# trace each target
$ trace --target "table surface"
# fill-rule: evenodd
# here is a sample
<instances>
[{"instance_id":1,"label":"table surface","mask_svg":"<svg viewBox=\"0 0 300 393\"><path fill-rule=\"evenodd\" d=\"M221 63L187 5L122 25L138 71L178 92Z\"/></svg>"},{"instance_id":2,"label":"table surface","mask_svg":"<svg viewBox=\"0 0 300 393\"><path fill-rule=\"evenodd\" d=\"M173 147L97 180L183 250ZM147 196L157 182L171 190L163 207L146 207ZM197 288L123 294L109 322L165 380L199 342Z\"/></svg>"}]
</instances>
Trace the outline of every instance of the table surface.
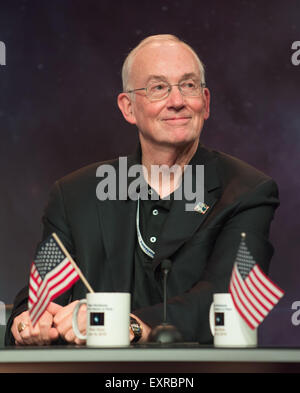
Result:
<instances>
[{"instance_id":1,"label":"table surface","mask_svg":"<svg viewBox=\"0 0 300 393\"><path fill-rule=\"evenodd\" d=\"M45 347L12 347L0 348L0 363L12 363L16 362L21 363L29 362L33 363L40 362L55 363L64 362L160 362L251 362L286 363L300 363L300 348L215 348L212 346L205 346L197 344L175 345L139 345L122 348L91 348L75 346Z\"/></svg>"}]
</instances>

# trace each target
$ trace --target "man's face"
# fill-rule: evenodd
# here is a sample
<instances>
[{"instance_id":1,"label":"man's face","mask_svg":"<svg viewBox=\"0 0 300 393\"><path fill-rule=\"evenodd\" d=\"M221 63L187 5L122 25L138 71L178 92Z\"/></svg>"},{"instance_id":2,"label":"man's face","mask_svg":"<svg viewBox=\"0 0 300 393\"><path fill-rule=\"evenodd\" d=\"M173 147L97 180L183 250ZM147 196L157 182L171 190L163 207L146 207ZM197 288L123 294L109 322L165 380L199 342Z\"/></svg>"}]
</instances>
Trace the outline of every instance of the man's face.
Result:
<instances>
[{"instance_id":1,"label":"man's face","mask_svg":"<svg viewBox=\"0 0 300 393\"><path fill-rule=\"evenodd\" d=\"M150 101L147 97L145 91L139 91L135 93L134 99L131 99L131 106L132 116L130 122L137 125L139 132L142 148L146 145L175 146L197 143L205 120L209 117L209 93L208 89L202 89L200 96L194 97L183 96L180 92L177 86L173 86L171 92L167 98L157 101ZM132 63L130 82L132 89L146 87L151 80L160 81L158 80L166 81L171 85L181 83L188 75L201 82L199 66L192 52L181 43L167 42L149 44L139 50Z\"/></svg>"}]
</instances>

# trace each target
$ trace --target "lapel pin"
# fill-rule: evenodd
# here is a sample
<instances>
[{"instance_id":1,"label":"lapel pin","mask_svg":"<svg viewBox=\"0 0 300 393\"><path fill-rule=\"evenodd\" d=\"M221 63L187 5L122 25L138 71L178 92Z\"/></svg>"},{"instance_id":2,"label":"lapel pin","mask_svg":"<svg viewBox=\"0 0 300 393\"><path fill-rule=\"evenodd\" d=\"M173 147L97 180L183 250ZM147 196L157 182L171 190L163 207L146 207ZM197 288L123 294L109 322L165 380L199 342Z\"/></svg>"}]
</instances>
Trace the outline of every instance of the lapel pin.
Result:
<instances>
[{"instance_id":1,"label":"lapel pin","mask_svg":"<svg viewBox=\"0 0 300 393\"><path fill-rule=\"evenodd\" d=\"M196 204L194 208L194 211L199 212L197 213L205 214L209 208L209 206L202 202L200 202Z\"/></svg>"}]
</instances>

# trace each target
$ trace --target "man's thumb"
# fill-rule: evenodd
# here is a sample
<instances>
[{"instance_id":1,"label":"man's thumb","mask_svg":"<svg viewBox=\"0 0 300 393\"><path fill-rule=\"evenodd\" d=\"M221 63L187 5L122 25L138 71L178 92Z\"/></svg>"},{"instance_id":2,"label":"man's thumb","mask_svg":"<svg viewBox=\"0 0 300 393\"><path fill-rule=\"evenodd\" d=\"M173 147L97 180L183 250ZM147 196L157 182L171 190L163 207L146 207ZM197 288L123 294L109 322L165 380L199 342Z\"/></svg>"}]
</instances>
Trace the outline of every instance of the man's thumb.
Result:
<instances>
[{"instance_id":1,"label":"man's thumb","mask_svg":"<svg viewBox=\"0 0 300 393\"><path fill-rule=\"evenodd\" d=\"M50 302L46 310L54 316L57 312L63 308L63 307L53 302Z\"/></svg>"},{"instance_id":2,"label":"man's thumb","mask_svg":"<svg viewBox=\"0 0 300 393\"><path fill-rule=\"evenodd\" d=\"M53 328L52 327L49 331L49 337L51 341L54 340L58 339L59 335L59 331L58 333L57 329Z\"/></svg>"}]
</instances>

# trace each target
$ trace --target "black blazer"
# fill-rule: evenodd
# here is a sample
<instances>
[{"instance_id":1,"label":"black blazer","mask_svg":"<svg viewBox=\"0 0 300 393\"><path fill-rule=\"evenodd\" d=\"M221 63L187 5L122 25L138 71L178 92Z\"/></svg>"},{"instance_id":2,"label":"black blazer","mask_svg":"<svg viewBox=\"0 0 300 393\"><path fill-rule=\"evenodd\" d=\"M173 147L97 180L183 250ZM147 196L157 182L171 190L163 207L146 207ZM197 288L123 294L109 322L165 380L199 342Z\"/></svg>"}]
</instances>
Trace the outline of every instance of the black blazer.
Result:
<instances>
[{"instance_id":1,"label":"black blazer","mask_svg":"<svg viewBox=\"0 0 300 393\"><path fill-rule=\"evenodd\" d=\"M204 165L204 177L205 181L204 202L210 207L205 214L185 210L186 200L174 201L157 244L157 252L153 261L153 269L158 273L161 261L165 258L172 259L172 269L168 278L168 316L171 323L175 324L182 333L185 340L207 343L212 340L207 316L214 292L227 292L233 265L240 240L241 231L247 233L246 243L253 256L266 273L273 253L273 248L268 240L271 222L276 208L279 204L277 186L271 178L245 163L228 155L200 146L190 164L197 165ZM112 164L118 173L119 160L114 160L109 162L93 164L71 174L56 182L50 194L50 198L43 219L44 228L43 239L53 232L57 233L77 263L95 291L130 291L136 242L136 200L99 201L96 196L96 187L101 179L96 177L96 171L99 166L105 164ZM163 313L163 302L132 312L152 327L161 322ZM7 326L6 344L14 343L10 330L14 317L27 309L27 297L28 289L26 286L16 297L11 318ZM79 280L73 288L54 301L63 305L73 300L85 297L86 289ZM138 156L128 156L128 166L138 163Z\"/></svg>"}]
</instances>

